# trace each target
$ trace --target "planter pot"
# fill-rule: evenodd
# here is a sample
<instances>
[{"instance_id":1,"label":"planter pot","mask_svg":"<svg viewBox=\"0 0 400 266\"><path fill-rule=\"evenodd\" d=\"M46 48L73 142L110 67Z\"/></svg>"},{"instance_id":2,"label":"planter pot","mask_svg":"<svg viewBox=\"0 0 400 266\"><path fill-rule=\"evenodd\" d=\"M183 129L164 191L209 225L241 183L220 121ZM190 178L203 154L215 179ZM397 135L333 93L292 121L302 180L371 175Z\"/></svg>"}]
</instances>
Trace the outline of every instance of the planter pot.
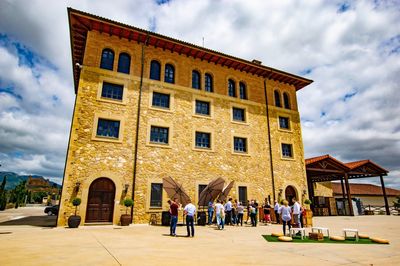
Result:
<instances>
[{"instance_id":1,"label":"planter pot","mask_svg":"<svg viewBox=\"0 0 400 266\"><path fill-rule=\"evenodd\" d=\"M125 214L123 215L121 215L121 220L120 218L121 224L121 226L129 226L129 225L131 222L131 215Z\"/></svg>"},{"instance_id":2,"label":"planter pot","mask_svg":"<svg viewBox=\"0 0 400 266\"><path fill-rule=\"evenodd\" d=\"M78 228L80 224L81 220L81 217L77 215L73 215L68 218L68 226L71 228Z\"/></svg>"}]
</instances>

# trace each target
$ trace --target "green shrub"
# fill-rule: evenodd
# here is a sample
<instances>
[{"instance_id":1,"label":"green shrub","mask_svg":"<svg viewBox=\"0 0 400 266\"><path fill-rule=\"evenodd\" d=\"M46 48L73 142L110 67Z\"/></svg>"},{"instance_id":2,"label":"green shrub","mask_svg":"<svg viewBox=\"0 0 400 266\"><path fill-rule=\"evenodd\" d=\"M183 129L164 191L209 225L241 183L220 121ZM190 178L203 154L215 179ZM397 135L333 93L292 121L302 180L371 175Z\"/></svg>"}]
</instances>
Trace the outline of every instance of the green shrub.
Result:
<instances>
[{"instance_id":1,"label":"green shrub","mask_svg":"<svg viewBox=\"0 0 400 266\"><path fill-rule=\"evenodd\" d=\"M81 199L79 198L74 198L72 201L73 206L75 206L75 217L77 214L77 208L81 203Z\"/></svg>"},{"instance_id":2,"label":"green shrub","mask_svg":"<svg viewBox=\"0 0 400 266\"><path fill-rule=\"evenodd\" d=\"M312 203L310 199L305 199L304 202L304 204L309 205Z\"/></svg>"},{"instance_id":3,"label":"green shrub","mask_svg":"<svg viewBox=\"0 0 400 266\"><path fill-rule=\"evenodd\" d=\"M128 211L128 208L133 206L134 203L132 199L125 199L123 202L123 203L126 208L126 215Z\"/></svg>"}]
</instances>

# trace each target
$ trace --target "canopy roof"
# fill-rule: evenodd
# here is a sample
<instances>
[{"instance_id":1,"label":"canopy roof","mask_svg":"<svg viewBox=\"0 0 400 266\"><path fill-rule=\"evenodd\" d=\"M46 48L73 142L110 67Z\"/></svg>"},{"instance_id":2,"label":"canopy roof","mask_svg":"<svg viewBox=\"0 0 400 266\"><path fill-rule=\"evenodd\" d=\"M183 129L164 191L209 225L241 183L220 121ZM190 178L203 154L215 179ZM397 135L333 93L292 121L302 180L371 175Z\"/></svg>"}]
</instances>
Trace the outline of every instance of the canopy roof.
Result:
<instances>
[{"instance_id":1,"label":"canopy roof","mask_svg":"<svg viewBox=\"0 0 400 266\"><path fill-rule=\"evenodd\" d=\"M379 176L386 176L389 171L388 171L377 164L369 160L364 160L352 162L344 163L329 155L324 155L316 157L305 159L306 166L307 178L312 182L318 182L340 180L346 173L349 179L359 178L363 178Z\"/></svg>"},{"instance_id":2,"label":"canopy roof","mask_svg":"<svg viewBox=\"0 0 400 266\"><path fill-rule=\"evenodd\" d=\"M68 7L68 12L70 32L70 37L75 89L77 92L80 72L78 67L76 67L76 63L82 64L85 50L87 36L87 32L93 30L126 39L130 41L134 41L166 50L198 59L223 66L269 79L274 80L292 85L298 90L312 83L314 81L299 76L269 67L261 65L258 60L249 61L225 54L212 50L145 30L114 21L74 9Z\"/></svg>"}]
</instances>

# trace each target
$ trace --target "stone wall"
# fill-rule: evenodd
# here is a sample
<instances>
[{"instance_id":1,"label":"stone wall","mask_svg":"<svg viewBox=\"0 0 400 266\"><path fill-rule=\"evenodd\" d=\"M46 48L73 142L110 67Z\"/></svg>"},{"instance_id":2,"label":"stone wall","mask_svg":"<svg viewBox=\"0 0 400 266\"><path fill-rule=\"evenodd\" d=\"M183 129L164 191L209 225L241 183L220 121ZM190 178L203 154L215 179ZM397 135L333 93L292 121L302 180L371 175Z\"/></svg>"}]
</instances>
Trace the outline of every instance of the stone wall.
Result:
<instances>
[{"instance_id":1,"label":"stone wall","mask_svg":"<svg viewBox=\"0 0 400 266\"><path fill-rule=\"evenodd\" d=\"M114 209L113 223L118 224L120 216L124 209L121 203L123 199L132 197L132 187L135 187L134 223L147 223L151 213L167 209L165 192L162 209L149 208L150 186L151 182L162 182L163 177L170 176L182 184L193 201L197 204L198 184L205 184L218 177L223 177L227 183L233 180L236 183L231 192L233 199L238 197L238 186L247 186L248 198L261 201L269 195L273 198L266 110L264 92L264 79L253 75L212 64L152 47L145 47L144 74L141 105L136 180L133 185L133 171L136 124L141 67L141 45L116 37L89 31L74 113L66 167L58 225L63 226L74 209L70 201L77 196L82 198L80 213L84 224L89 187L95 178L104 177L110 178L116 184L116 193ZM279 189L285 190L286 186L291 185L297 190L297 196L301 197L306 185L304 158L299 115L297 109L296 92L293 86L268 80L267 85L275 183L275 193L278 197ZM124 74L99 68L101 52L106 47L113 49L115 53L114 69L116 69L119 52L128 52L131 56L131 74ZM166 63L174 64L175 69L175 85L148 79L150 60L159 60L163 67ZM96 125L98 117L115 119L121 121L121 133L118 140L105 139L96 137ZM102 99L99 94L103 80L124 85L124 100L119 103ZM149 144L149 130L151 125L164 125L170 127L171 141L167 146ZM204 84L204 73L213 74L214 84L214 93L191 89L191 73L194 68L200 72ZM248 101L227 96L227 82L230 78L235 79L238 88L239 81L246 82L248 93ZM170 110L161 110L151 106L151 95L153 91L169 92L172 98ZM212 148L206 151L194 148L194 135L196 130L211 133ZM272 106L274 101L273 94L274 89L290 94L291 110ZM194 99L211 101L212 115L206 118L194 114ZM233 136L248 137L248 154L238 154L233 152ZM246 123L232 122L232 106L237 106L246 109ZM281 142L293 144L294 157L289 159L281 157ZM279 130L278 115L288 116L290 120L290 130ZM124 193L125 184L129 184L128 193ZM80 182L79 191L74 187ZM160 78L163 80L164 67Z\"/></svg>"}]
</instances>

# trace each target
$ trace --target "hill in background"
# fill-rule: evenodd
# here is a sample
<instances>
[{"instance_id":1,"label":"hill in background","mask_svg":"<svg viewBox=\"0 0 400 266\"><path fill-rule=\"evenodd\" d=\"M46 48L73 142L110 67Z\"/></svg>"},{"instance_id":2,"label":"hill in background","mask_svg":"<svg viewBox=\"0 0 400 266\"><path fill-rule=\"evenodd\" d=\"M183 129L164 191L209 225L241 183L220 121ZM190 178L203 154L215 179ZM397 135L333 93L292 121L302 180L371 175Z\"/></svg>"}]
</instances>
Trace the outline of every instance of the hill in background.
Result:
<instances>
[{"instance_id":1,"label":"hill in background","mask_svg":"<svg viewBox=\"0 0 400 266\"><path fill-rule=\"evenodd\" d=\"M38 181L34 183L44 183L48 182L49 186L60 189L61 187L60 185L49 180L44 178L43 176L33 175L19 175L15 173L11 172L0 172L0 184L3 180L3 177L7 175L6 190L10 190L14 189L17 185L23 181L27 181L27 183L30 176L32 181Z\"/></svg>"}]
</instances>

